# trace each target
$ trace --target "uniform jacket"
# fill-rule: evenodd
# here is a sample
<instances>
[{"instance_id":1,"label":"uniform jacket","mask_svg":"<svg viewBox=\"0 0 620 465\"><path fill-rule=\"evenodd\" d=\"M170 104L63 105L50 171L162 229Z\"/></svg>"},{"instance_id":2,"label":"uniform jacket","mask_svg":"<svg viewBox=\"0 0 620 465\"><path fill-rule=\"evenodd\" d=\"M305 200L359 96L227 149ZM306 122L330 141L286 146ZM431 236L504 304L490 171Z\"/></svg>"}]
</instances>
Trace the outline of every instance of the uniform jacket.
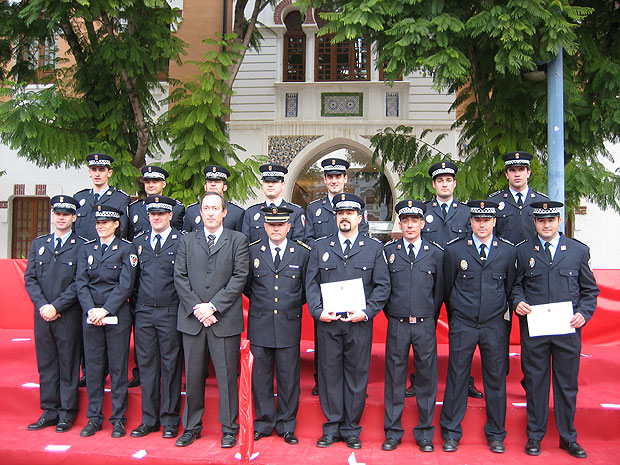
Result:
<instances>
[{"instance_id":1,"label":"uniform jacket","mask_svg":"<svg viewBox=\"0 0 620 465\"><path fill-rule=\"evenodd\" d=\"M204 226L200 213L200 204L197 202L188 206L183 221L182 230L188 233L195 230L203 230ZM226 202L227 206L227 214L223 222L223 226L226 228L241 232L243 222L244 210L236 204L230 202Z\"/></svg>"},{"instance_id":2,"label":"uniform jacket","mask_svg":"<svg viewBox=\"0 0 620 465\"><path fill-rule=\"evenodd\" d=\"M131 295L133 290L137 271L138 259L135 247L132 243L115 237L103 255L101 253L101 247L99 239L89 241L82 246L79 257L76 278L77 295L85 315L92 308L102 307L115 317L128 303L128 299Z\"/></svg>"},{"instance_id":3,"label":"uniform jacket","mask_svg":"<svg viewBox=\"0 0 620 465\"><path fill-rule=\"evenodd\" d=\"M144 201L143 199L138 199L130 204L128 208L128 215L129 231L128 238L132 240L143 232L151 229L149 218ZM177 230L181 230L185 213L185 209L184 204L175 199L176 205L173 206L173 217L170 225Z\"/></svg>"},{"instance_id":4,"label":"uniform jacket","mask_svg":"<svg viewBox=\"0 0 620 465\"><path fill-rule=\"evenodd\" d=\"M320 288L320 284L323 283L362 278L364 287L367 306L365 312L371 320L384 306L390 296L390 283L389 272L383 252L383 246L380 242L365 235L358 235L356 241L352 245L348 258L345 259L338 237L335 235L315 240L312 245L312 249L309 260L306 281L306 292L310 314L318 320L323 310L323 305Z\"/></svg>"},{"instance_id":5,"label":"uniform jacket","mask_svg":"<svg viewBox=\"0 0 620 465\"><path fill-rule=\"evenodd\" d=\"M244 328L242 305L242 293L247 282L249 263L248 242L246 237L241 233L224 228L212 251L211 257L208 253L208 248L203 229L195 230L181 238L175 262L174 275L175 287L180 300L177 324L177 329L186 334L197 335L203 326L193 314L193 309L196 304L211 302L217 310L214 314L218 321L212 326L214 334L219 337L235 336L242 333Z\"/></svg>"},{"instance_id":6,"label":"uniform jacket","mask_svg":"<svg viewBox=\"0 0 620 465\"><path fill-rule=\"evenodd\" d=\"M58 313L80 309L76 291L75 279L80 248L86 241L73 232L65 242L58 254L55 254L54 234L43 235L34 239L29 253L27 267L25 273L25 287L37 311L44 305L52 304Z\"/></svg>"},{"instance_id":7,"label":"uniform jacket","mask_svg":"<svg viewBox=\"0 0 620 465\"><path fill-rule=\"evenodd\" d=\"M403 240L392 241L385 245L384 252L388 262L391 285L391 292L385 308L386 315L396 317L431 317L438 313L443 301L444 287L443 271L444 253L442 248L436 244L423 239L419 252L413 263L410 262L408 251L404 245Z\"/></svg>"},{"instance_id":8,"label":"uniform jacket","mask_svg":"<svg viewBox=\"0 0 620 465\"><path fill-rule=\"evenodd\" d=\"M445 250L444 267L446 298L446 306L452 317L471 325L478 325L502 317L508 308L508 301L515 276L516 249L512 244L494 236L492 240L492 245L487 260L480 260L478 249L469 235L468 238L458 239L448 244Z\"/></svg>"},{"instance_id":9,"label":"uniform jacket","mask_svg":"<svg viewBox=\"0 0 620 465\"><path fill-rule=\"evenodd\" d=\"M264 202L252 206L247 209L244 214L242 231L248 238L251 244L259 239L268 240L267 234L264 229L264 215L260 209L268 204ZM290 218L291 228L286 238L294 241L298 240L303 241L305 233L305 216L303 210L297 205L283 200L280 205L294 210Z\"/></svg>"},{"instance_id":10,"label":"uniform jacket","mask_svg":"<svg viewBox=\"0 0 620 465\"><path fill-rule=\"evenodd\" d=\"M537 236L534 226L533 208L530 203L546 200L548 197L529 188L528 195L523 201L524 205L521 210L517 205L514 198L509 189L502 190L490 195L489 199L499 204L496 214L497 221L496 222L495 233L498 237L502 237L516 245L525 239Z\"/></svg>"},{"instance_id":11,"label":"uniform jacket","mask_svg":"<svg viewBox=\"0 0 620 465\"><path fill-rule=\"evenodd\" d=\"M435 242L444 248L447 243L456 238L462 238L471 233L470 216L470 210L467 205L453 200L452 204L448 211L446 218L443 218L443 213L436 199L425 202L427 209L425 219L425 226L422 230L421 234L423 239Z\"/></svg>"},{"instance_id":12,"label":"uniform jacket","mask_svg":"<svg viewBox=\"0 0 620 465\"><path fill-rule=\"evenodd\" d=\"M305 295L305 284L306 270L310 253L310 248L304 244L288 240L278 270L275 269L268 241L261 240L250 246L250 272L245 294L249 298L250 304L248 318L248 337L254 345L275 348L290 347L299 343L301 335L302 306L306 302Z\"/></svg>"},{"instance_id":13,"label":"uniform jacket","mask_svg":"<svg viewBox=\"0 0 620 465\"><path fill-rule=\"evenodd\" d=\"M80 236L88 240L98 239L98 235L95 228L95 223L94 212L96 205L92 189L83 189L75 194L74 197L78 202L80 206L76 213L77 219L74 225L74 231ZM124 213L120 219L120 223L121 237L126 238L128 233L128 222L126 214L130 199L125 193L110 187L99 200L99 204L105 204L116 208Z\"/></svg>"},{"instance_id":14,"label":"uniform jacket","mask_svg":"<svg viewBox=\"0 0 620 465\"><path fill-rule=\"evenodd\" d=\"M333 207L327 196L323 198L315 200L308 205L307 210L305 229L305 241L310 243L312 240L338 233L338 231ZM362 211L362 221L359 225L359 234L368 235L369 227L367 220L367 210Z\"/></svg>"},{"instance_id":15,"label":"uniform jacket","mask_svg":"<svg viewBox=\"0 0 620 465\"><path fill-rule=\"evenodd\" d=\"M133 242L137 250L139 261L138 275L136 281L137 292L136 307L145 306L178 306L179 300L174 283L174 266L179 245L182 235L177 229L173 228L161 248L160 253L156 255L150 243L151 230L149 230L136 237Z\"/></svg>"},{"instance_id":16,"label":"uniform jacket","mask_svg":"<svg viewBox=\"0 0 620 465\"><path fill-rule=\"evenodd\" d=\"M595 310L599 291L589 264L589 248L580 242L562 235L551 265L549 263L543 247L538 238L526 241L517 246L517 257L518 261L517 274L510 304L513 309L522 301L534 305L571 300L575 313L580 312L588 323Z\"/></svg>"}]
</instances>

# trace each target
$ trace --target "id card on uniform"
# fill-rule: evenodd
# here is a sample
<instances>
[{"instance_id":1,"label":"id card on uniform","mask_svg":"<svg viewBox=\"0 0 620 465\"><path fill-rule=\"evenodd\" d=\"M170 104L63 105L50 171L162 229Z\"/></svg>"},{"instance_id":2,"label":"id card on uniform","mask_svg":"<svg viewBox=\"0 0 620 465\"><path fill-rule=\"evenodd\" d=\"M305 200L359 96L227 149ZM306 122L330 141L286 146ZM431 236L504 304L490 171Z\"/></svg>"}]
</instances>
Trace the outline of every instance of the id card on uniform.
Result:
<instances>
[{"instance_id":1,"label":"id card on uniform","mask_svg":"<svg viewBox=\"0 0 620 465\"><path fill-rule=\"evenodd\" d=\"M570 327L570 322L573 316L573 305L571 301L565 301L531 306L531 313L527 314L528 329L530 337L544 336L549 335L558 335L574 333L575 329Z\"/></svg>"},{"instance_id":2,"label":"id card on uniform","mask_svg":"<svg viewBox=\"0 0 620 465\"><path fill-rule=\"evenodd\" d=\"M328 312L332 312L339 314L361 310L362 311L366 310L366 300L362 278L355 279L339 281L321 284L321 292L323 303L323 309Z\"/></svg>"}]
</instances>

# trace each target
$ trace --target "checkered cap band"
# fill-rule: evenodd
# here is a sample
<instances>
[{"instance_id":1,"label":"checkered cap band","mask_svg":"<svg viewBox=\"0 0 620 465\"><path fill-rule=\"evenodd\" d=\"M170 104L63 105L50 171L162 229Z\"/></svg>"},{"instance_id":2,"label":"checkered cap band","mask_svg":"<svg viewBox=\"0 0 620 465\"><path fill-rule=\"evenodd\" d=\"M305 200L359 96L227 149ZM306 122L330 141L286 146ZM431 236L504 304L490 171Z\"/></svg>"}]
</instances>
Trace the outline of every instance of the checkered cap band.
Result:
<instances>
[{"instance_id":1,"label":"checkered cap band","mask_svg":"<svg viewBox=\"0 0 620 465\"><path fill-rule=\"evenodd\" d=\"M361 210L362 208L360 203L350 200L342 200L337 202L336 203L335 208L341 210L346 209Z\"/></svg>"},{"instance_id":2,"label":"checkered cap band","mask_svg":"<svg viewBox=\"0 0 620 465\"><path fill-rule=\"evenodd\" d=\"M470 213L472 216L487 217L494 217L496 214L496 208L494 207L483 208L475 207L471 207L470 209Z\"/></svg>"},{"instance_id":3,"label":"checkered cap band","mask_svg":"<svg viewBox=\"0 0 620 465\"><path fill-rule=\"evenodd\" d=\"M153 171L149 172L145 172L142 177L145 179L158 179L165 180L166 178L164 174L158 171Z\"/></svg>"},{"instance_id":4,"label":"checkered cap band","mask_svg":"<svg viewBox=\"0 0 620 465\"><path fill-rule=\"evenodd\" d=\"M119 219L121 215L122 214L112 211L108 211L102 210L104 211L95 211L95 218L98 219Z\"/></svg>"},{"instance_id":5,"label":"checkered cap band","mask_svg":"<svg viewBox=\"0 0 620 465\"><path fill-rule=\"evenodd\" d=\"M96 160L94 159L88 160L88 166L111 166L111 164L110 160L99 158L101 159Z\"/></svg>"},{"instance_id":6,"label":"checkered cap band","mask_svg":"<svg viewBox=\"0 0 620 465\"><path fill-rule=\"evenodd\" d=\"M520 158L518 159L514 159L506 160L505 162L505 166L519 165L523 166L524 165L530 166L530 160L524 158Z\"/></svg>"},{"instance_id":7,"label":"checkered cap band","mask_svg":"<svg viewBox=\"0 0 620 465\"><path fill-rule=\"evenodd\" d=\"M413 206L411 207L406 207L402 208L398 211L398 215L400 216L405 215L416 215L421 216L425 215L422 209L418 207Z\"/></svg>"},{"instance_id":8,"label":"checkered cap band","mask_svg":"<svg viewBox=\"0 0 620 465\"><path fill-rule=\"evenodd\" d=\"M171 212L172 210L172 205L165 203L160 203L155 202L147 204L147 211L151 211L151 210L155 211L160 210L165 210Z\"/></svg>"},{"instance_id":9,"label":"checkered cap band","mask_svg":"<svg viewBox=\"0 0 620 465\"><path fill-rule=\"evenodd\" d=\"M444 167L446 168L440 168L432 172L431 177L434 178L439 175L446 174L455 175L456 173L454 169L448 166Z\"/></svg>"},{"instance_id":10,"label":"checkered cap band","mask_svg":"<svg viewBox=\"0 0 620 465\"><path fill-rule=\"evenodd\" d=\"M52 209L55 210L67 210L76 211L77 209L75 205L71 203L63 202L57 202L52 205Z\"/></svg>"}]
</instances>

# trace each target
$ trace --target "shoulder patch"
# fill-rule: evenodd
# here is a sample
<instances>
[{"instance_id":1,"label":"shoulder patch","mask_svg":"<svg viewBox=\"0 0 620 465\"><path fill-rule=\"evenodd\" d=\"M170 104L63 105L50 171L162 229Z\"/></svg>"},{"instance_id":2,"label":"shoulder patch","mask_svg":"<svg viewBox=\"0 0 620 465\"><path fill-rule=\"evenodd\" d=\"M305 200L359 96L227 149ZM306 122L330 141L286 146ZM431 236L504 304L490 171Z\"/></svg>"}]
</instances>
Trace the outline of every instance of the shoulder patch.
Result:
<instances>
[{"instance_id":1,"label":"shoulder patch","mask_svg":"<svg viewBox=\"0 0 620 465\"><path fill-rule=\"evenodd\" d=\"M305 243L299 240L294 241L297 243L301 246L309 250L311 250L311 247Z\"/></svg>"},{"instance_id":2,"label":"shoulder patch","mask_svg":"<svg viewBox=\"0 0 620 465\"><path fill-rule=\"evenodd\" d=\"M261 242L262 239L257 239L257 240L249 244L249 246L252 246Z\"/></svg>"},{"instance_id":3,"label":"shoulder patch","mask_svg":"<svg viewBox=\"0 0 620 465\"><path fill-rule=\"evenodd\" d=\"M508 244L512 246L515 246L515 244L514 244L510 241L506 239L501 237L497 237L497 239L501 240L503 242Z\"/></svg>"},{"instance_id":4,"label":"shoulder patch","mask_svg":"<svg viewBox=\"0 0 620 465\"><path fill-rule=\"evenodd\" d=\"M444 249L441 245L431 240L426 241L429 242L431 244L432 244L439 249L443 251Z\"/></svg>"}]
</instances>

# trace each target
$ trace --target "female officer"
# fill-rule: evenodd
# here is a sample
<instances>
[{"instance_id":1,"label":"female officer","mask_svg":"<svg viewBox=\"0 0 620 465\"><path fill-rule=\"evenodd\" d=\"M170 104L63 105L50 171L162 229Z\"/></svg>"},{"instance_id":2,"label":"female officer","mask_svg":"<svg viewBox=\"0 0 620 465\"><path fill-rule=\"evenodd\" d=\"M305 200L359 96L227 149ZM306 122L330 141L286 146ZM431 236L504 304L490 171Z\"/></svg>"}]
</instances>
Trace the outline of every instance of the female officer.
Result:
<instances>
[{"instance_id":1,"label":"female officer","mask_svg":"<svg viewBox=\"0 0 620 465\"><path fill-rule=\"evenodd\" d=\"M76 279L77 293L83 312L83 331L85 360L88 368L86 376L88 400L87 416L89 420L81 432L82 437L92 436L101 429L104 418L102 412L105 378L105 363L107 358L109 366L113 412L110 420L113 426L112 438L125 436L125 413L127 406L127 376L129 345L131 326L131 312L128 300L133 289L138 261L135 246L129 242L120 239L120 217L124 213L113 207L99 204L95 212L96 228L99 238L84 244L78 262Z\"/></svg>"}]
</instances>

